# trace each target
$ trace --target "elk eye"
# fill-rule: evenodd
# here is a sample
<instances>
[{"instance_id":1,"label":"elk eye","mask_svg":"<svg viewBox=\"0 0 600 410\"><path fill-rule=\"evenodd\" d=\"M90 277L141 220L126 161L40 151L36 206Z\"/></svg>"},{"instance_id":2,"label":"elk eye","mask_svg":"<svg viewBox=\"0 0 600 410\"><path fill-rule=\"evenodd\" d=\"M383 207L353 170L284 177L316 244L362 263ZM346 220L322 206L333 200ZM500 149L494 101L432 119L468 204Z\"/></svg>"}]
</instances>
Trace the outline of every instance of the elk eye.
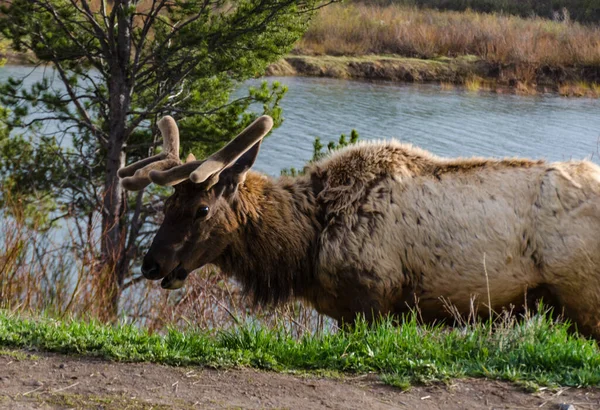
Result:
<instances>
[{"instance_id":1,"label":"elk eye","mask_svg":"<svg viewBox=\"0 0 600 410\"><path fill-rule=\"evenodd\" d=\"M196 212L196 219L201 219L206 218L209 212L209 208L210 207L202 205L204 206L200 206Z\"/></svg>"}]
</instances>

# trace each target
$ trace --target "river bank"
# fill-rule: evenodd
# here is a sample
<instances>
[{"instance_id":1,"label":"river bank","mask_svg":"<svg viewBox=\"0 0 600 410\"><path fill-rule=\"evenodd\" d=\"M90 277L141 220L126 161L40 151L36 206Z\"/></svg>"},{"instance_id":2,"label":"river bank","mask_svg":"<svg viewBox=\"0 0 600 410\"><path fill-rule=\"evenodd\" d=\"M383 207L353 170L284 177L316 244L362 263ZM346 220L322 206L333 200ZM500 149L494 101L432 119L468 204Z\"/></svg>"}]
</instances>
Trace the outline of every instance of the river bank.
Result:
<instances>
[{"instance_id":1,"label":"river bank","mask_svg":"<svg viewBox=\"0 0 600 410\"><path fill-rule=\"evenodd\" d=\"M552 20L536 17L525 18L503 14L488 14L471 11L456 12L422 9L395 4L389 5L352 3L332 5L322 9L315 17L308 30L290 55L267 69L268 75L296 75L368 80L380 80L406 82L434 82L450 85L463 85L472 90L512 91L522 94L552 91L562 95L599 97L600 91L600 27L577 24L566 18Z\"/></svg>"},{"instance_id":2,"label":"river bank","mask_svg":"<svg viewBox=\"0 0 600 410\"><path fill-rule=\"evenodd\" d=\"M303 37L288 55L266 69L266 76L305 76L417 83L439 83L447 87L458 85L473 91L480 89L521 94L555 92L565 96L600 97L600 27L579 24L564 17L556 21L537 17L525 18L503 14L485 14L467 10L460 12L431 10L394 4L388 5L351 3L331 5L319 10ZM31 64L29 56L4 50L8 64Z\"/></svg>"},{"instance_id":3,"label":"river bank","mask_svg":"<svg viewBox=\"0 0 600 410\"><path fill-rule=\"evenodd\" d=\"M431 59L423 59L389 55L335 56L327 55L319 56L289 55L266 68L265 75L271 77L299 76L371 81L385 81L409 83L438 83L445 87L461 86L473 91L483 90L503 93L530 94L554 92L563 96L600 98L600 66L593 65L565 66L540 65L528 63L497 63L486 61L475 56L462 56L453 58L443 57ZM6 59L6 64L10 66L32 65L32 59L29 55L7 51L0 54L0 59Z\"/></svg>"},{"instance_id":4,"label":"river bank","mask_svg":"<svg viewBox=\"0 0 600 410\"><path fill-rule=\"evenodd\" d=\"M301 76L364 80L375 80L416 83L440 83L445 86L464 86L474 91L482 89L500 92L512 91L522 94L533 94L539 92L556 92L566 96L577 96L600 97L600 66L591 65L569 66L557 66L528 63L497 63L484 60L475 56L464 56L452 58L442 57L431 59L423 59L394 56L369 55L363 56L315 56L289 55L266 69L266 76Z\"/></svg>"},{"instance_id":5,"label":"river bank","mask_svg":"<svg viewBox=\"0 0 600 410\"><path fill-rule=\"evenodd\" d=\"M266 68L265 75L271 77L301 76L310 77L320 77L351 80L384 81L411 83L438 83L446 87L461 86L473 91L484 90L505 93L530 94L554 92L564 96L600 98L600 65L553 66L530 63L505 63L491 62L472 55L451 58L443 57L424 59L387 55L341 56L324 55L320 56L296 55L291 54ZM6 51L0 53L0 59L5 59L8 66L32 65L32 57L25 54Z\"/></svg>"}]
</instances>

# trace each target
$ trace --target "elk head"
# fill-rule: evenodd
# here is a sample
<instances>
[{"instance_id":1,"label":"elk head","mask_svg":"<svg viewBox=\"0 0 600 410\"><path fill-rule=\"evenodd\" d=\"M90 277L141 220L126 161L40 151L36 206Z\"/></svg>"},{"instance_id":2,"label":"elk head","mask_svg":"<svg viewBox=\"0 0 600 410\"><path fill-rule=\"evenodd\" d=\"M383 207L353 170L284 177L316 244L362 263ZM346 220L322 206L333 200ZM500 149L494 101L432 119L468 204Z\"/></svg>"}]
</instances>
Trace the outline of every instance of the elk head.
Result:
<instances>
[{"instance_id":1,"label":"elk head","mask_svg":"<svg viewBox=\"0 0 600 410\"><path fill-rule=\"evenodd\" d=\"M214 261L227 246L238 225L231 206L231 202L255 160L262 140L273 126L273 120L268 116L261 116L218 152L201 161L190 155L184 164L179 158L179 131L173 118L167 115L157 123L163 137L163 152L120 169L118 174L125 189L135 191L143 189L151 183L166 186L174 186L175 192L166 201L164 207L164 219L143 261L142 272L147 279L154 280L162 279L161 286L166 289L176 289L182 286L189 272Z\"/></svg>"}]
</instances>

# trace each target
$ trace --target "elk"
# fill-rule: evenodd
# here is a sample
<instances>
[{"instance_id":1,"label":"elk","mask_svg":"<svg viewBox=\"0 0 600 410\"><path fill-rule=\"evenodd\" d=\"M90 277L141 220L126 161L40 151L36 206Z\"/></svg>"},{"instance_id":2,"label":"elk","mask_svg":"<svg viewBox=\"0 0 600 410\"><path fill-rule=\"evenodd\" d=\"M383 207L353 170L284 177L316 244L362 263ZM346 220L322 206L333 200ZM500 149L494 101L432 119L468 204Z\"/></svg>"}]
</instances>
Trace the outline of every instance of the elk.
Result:
<instances>
[{"instance_id":1,"label":"elk","mask_svg":"<svg viewBox=\"0 0 600 410\"><path fill-rule=\"evenodd\" d=\"M296 298L313 306L317 311L341 322L352 322L359 313L371 321L381 314L401 315L417 304L424 322L448 319L443 300L450 302L458 313L469 314L473 296L496 312L511 305L522 306L528 294L547 295L582 333L600 339L600 167L588 161L549 162L526 159L442 158L411 145L393 141L360 143L332 153L329 157L307 166L304 175L274 179L251 170L262 140L272 127L272 118L263 115L223 148L204 160L180 161L178 126L170 116L158 122L164 141L164 152L119 170L125 190L140 190L151 183L174 186L174 193L164 203L164 219L143 261L142 272L148 280L162 279L163 289L180 288L191 271L211 263L239 282L258 304L275 305Z\"/></svg>"}]
</instances>

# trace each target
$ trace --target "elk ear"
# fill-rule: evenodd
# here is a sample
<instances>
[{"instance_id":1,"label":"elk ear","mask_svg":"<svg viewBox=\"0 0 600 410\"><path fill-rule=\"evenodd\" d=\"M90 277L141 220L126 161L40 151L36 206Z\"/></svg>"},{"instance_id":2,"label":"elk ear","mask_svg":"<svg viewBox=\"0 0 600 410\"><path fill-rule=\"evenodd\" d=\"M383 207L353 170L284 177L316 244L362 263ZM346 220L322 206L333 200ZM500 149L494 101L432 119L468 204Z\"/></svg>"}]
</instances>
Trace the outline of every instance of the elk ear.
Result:
<instances>
[{"instance_id":1,"label":"elk ear","mask_svg":"<svg viewBox=\"0 0 600 410\"><path fill-rule=\"evenodd\" d=\"M262 140L258 142L242 155L232 166L228 167L225 171L231 182L237 185L242 184L245 180L247 173L251 168L254 164L259 152L260 147Z\"/></svg>"}]
</instances>

